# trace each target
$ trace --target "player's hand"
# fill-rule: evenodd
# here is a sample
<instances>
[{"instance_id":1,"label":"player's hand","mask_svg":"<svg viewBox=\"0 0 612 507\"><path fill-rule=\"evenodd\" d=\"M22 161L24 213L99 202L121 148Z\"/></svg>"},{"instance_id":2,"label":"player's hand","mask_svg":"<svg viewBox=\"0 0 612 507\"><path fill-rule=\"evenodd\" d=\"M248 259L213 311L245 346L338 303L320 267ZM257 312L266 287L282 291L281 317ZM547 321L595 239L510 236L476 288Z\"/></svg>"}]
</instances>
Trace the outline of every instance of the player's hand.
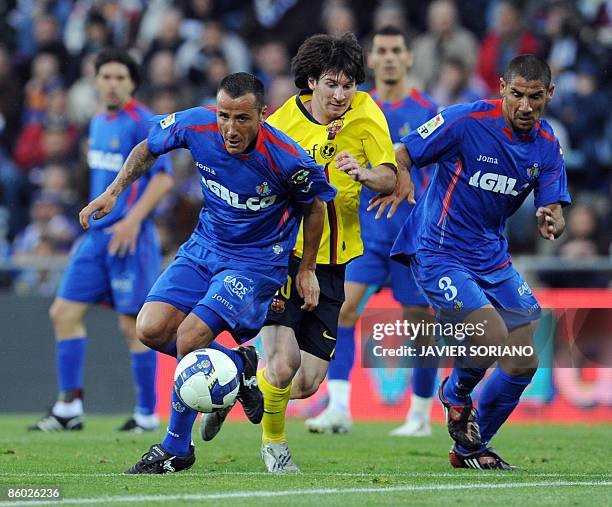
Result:
<instances>
[{"instance_id":1,"label":"player's hand","mask_svg":"<svg viewBox=\"0 0 612 507\"><path fill-rule=\"evenodd\" d=\"M108 247L108 251L111 256L118 255L123 258L127 253L134 254L136 251L137 242L141 224L140 222L126 217L105 230L112 235L112 237Z\"/></svg>"},{"instance_id":2,"label":"player's hand","mask_svg":"<svg viewBox=\"0 0 612 507\"><path fill-rule=\"evenodd\" d=\"M555 235L554 235L556 228L555 220L552 213L552 210L546 207L539 207L536 212L537 222L538 226L538 230L540 234L544 239L551 240L555 240Z\"/></svg>"},{"instance_id":3,"label":"player's hand","mask_svg":"<svg viewBox=\"0 0 612 507\"><path fill-rule=\"evenodd\" d=\"M81 210L79 214L79 223L85 231L89 228L89 219L93 214L93 220L98 220L109 214L115 206L118 197L111 195L109 191L105 191Z\"/></svg>"},{"instance_id":4,"label":"player's hand","mask_svg":"<svg viewBox=\"0 0 612 507\"><path fill-rule=\"evenodd\" d=\"M296 286L299 296L304 300L304 304L300 308L307 311L313 311L318 304L320 291L318 281L314 270L305 269L303 270L299 270L296 277Z\"/></svg>"},{"instance_id":5,"label":"player's hand","mask_svg":"<svg viewBox=\"0 0 612 507\"><path fill-rule=\"evenodd\" d=\"M349 175L354 181L362 182L367 179L369 171L359 165L358 161L349 153L345 151L341 151L335 158L335 168Z\"/></svg>"},{"instance_id":6,"label":"player's hand","mask_svg":"<svg viewBox=\"0 0 612 507\"><path fill-rule=\"evenodd\" d=\"M405 200L412 204L415 204L414 193L414 186L410 177L409 171L405 170L398 171L396 185L393 192L389 195L379 194L370 200L367 212L372 211L378 207L376 214L375 219L379 219L388 208L390 209L386 215L388 219L392 217L401 203Z\"/></svg>"}]
</instances>

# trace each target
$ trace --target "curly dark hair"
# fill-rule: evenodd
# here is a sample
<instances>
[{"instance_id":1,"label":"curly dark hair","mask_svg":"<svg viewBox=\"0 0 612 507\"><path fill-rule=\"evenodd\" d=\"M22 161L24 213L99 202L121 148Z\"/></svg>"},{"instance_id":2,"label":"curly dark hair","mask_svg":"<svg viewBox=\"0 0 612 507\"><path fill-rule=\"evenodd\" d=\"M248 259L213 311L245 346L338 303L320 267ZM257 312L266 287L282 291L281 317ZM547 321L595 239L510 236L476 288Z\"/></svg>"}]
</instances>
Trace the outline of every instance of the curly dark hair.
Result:
<instances>
[{"instance_id":1,"label":"curly dark hair","mask_svg":"<svg viewBox=\"0 0 612 507\"><path fill-rule=\"evenodd\" d=\"M294 81L297 88L301 90L308 89L308 82L310 78L317 80L324 74L331 71L338 74L343 73L357 84L363 83L366 78L363 51L353 33L348 32L339 37L323 34L313 35L303 42L291 63L291 68L294 75Z\"/></svg>"}]
</instances>

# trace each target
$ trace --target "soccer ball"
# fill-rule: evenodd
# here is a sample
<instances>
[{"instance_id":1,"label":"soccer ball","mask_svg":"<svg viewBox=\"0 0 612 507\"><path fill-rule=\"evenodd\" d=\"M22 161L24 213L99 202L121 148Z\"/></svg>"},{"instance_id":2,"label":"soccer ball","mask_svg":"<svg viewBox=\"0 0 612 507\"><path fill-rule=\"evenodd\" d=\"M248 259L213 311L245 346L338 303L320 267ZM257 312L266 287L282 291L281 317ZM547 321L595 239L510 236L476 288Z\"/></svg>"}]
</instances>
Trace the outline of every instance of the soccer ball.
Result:
<instances>
[{"instance_id":1,"label":"soccer ball","mask_svg":"<svg viewBox=\"0 0 612 507\"><path fill-rule=\"evenodd\" d=\"M174 377L174 389L179 398L189 407L199 412L209 413L229 407L235 403L239 387L238 373L234 362L224 353L215 349L206 348L196 350L186 355L177 365Z\"/></svg>"}]
</instances>

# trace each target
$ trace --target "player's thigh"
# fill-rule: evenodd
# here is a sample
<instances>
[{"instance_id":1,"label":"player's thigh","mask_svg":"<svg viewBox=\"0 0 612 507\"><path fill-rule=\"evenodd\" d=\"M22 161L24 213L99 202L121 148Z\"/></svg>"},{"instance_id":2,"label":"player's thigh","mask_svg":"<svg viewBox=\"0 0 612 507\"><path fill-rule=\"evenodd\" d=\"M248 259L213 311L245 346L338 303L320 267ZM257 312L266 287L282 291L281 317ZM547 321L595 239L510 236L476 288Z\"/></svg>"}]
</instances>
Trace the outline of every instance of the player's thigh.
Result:
<instances>
[{"instance_id":1,"label":"player's thigh","mask_svg":"<svg viewBox=\"0 0 612 507\"><path fill-rule=\"evenodd\" d=\"M161 272L162 261L158 236L154 224L146 222L138 236L137 245L134 253L128 253L124 256L112 255L107 255L107 265L110 281L113 305L116 310L123 314L137 314L141 308Z\"/></svg>"},{"instance_id":2,"label":"player's thigh","mask_svg":"<svg viewBox=\"0 0 612 507\"><path fill-rule=\"evenodd\" d=\"M109 235L101 231L94 230L86 233L78 242L73 249L68 265L63 275L57 294L58 298L77 303L93 304L100 302L111 302L110 280L108 274L106 260ZM56 313L57 318L62 318L62 313Z\"/></svg>"},{"instance_id":3,"label":"player's thigh","mask_svg":"<svg viewBox=\"0 0 612 507\"><path fill-rule=\"evenodd\" d=\"M301 364L292 382L291 395L291 399L299 399L306 398L313 395L318 389L320 385L324 380L328 370L329 362L321 358L304 351L301 351Z\"/></svg>"},{"instance_id":4,"label":"player's thigh","mask_svg":"<svg viewBox=\"0 0 612 507\"><path fill-rule=\"evenodd\" d=\"M175 306L171 304L161 301L148 301L143 306L136 319L136 335L139 341L148 347L157 350L163 350L176 340L177 331L179 326L185 318L186 314Z\"/></svg>"}]
</instances>

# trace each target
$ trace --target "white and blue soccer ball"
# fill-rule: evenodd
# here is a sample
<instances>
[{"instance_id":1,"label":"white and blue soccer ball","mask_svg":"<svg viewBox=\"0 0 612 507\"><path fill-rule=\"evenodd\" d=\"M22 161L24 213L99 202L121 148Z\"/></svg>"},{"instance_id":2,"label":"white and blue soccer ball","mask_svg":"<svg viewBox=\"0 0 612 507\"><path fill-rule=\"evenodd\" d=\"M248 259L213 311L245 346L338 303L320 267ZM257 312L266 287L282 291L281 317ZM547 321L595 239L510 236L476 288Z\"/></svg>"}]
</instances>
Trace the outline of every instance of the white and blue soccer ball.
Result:
<instances>
[{"instance_id":1,"label":"white and blue soccer ball","mask_svg":"<svg viewBox=\"0 0 612 507\"><path fill-rule=\"evenodd\" d=\"M206 348L196 350L186 355L177 365L174 377L174 389L181 400L189 407L199 412L209 413L226 408L234 404L238 393L239 383L237 368L232 360L225 354L218 350Z\"/></svg>"}]
</instances>

